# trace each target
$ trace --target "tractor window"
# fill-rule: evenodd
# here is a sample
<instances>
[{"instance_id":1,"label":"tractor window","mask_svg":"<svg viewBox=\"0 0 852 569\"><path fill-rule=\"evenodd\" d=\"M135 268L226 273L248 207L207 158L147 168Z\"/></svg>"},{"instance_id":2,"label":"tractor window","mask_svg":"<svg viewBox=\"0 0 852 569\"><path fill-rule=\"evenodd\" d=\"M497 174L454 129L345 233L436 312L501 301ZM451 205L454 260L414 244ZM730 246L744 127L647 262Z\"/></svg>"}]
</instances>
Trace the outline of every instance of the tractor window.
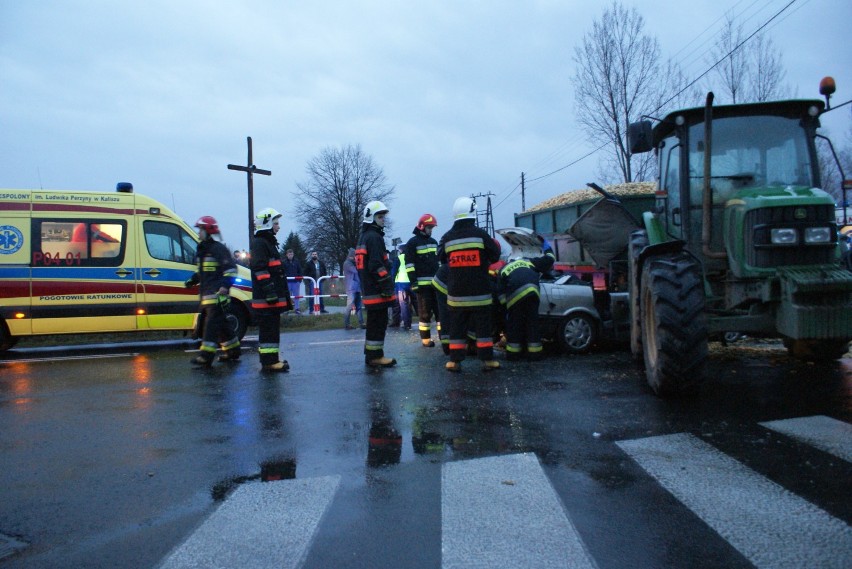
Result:
<instances>
[{"instance_id":1,"label":"tractor window","mask_svg":"<svg viewBox=\"0 0 852 569\"><path fill-rule=\"evenodd\" d=\"M174 224L157 221L145 221L144 226L146 246L151 257L156 259L189 264L193 264L197 245L195 240L182 228Z\"/></svg>"},{"instance_id":2,"label":"tractor window","mask_svg":"<svg viewBox=\"0 0 852 569\"><path fill-rule=\"evenodd\" d=\"M807 142L807 136L799 120L775 116L748 116L716 119L713 124L712 157L711 172L714 204L721 205L727 200L737 196L739 189L772 186L812 186L811 171L811 157ZM692 206L700 205L704 163L704 124L691 126L689 134L690 200Z\"/></svg>"}]
</instances>

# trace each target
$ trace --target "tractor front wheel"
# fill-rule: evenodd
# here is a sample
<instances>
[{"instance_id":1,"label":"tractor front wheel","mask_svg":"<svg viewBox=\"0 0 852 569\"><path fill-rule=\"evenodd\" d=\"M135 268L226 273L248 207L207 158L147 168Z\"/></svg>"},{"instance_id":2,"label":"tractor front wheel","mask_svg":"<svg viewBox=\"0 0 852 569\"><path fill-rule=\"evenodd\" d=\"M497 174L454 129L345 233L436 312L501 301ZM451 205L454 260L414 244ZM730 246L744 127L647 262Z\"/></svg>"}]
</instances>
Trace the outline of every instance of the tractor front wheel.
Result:
<instances>
[{"instance_id":1,"label":"tractor front wheel","mask_svg":"<svg viewBox=\"0 0 852 569\"><path fill-rule=\"evenodd\" d=\"M661 396L681 394L694 391L700 383L708 352L708 341L703 280L700 266L696 260L684 251L668 257L653 257L648 259L643 266L639 299L641 315L642 346L647 381L654 392Z\"/></svg>"}]
</instances>

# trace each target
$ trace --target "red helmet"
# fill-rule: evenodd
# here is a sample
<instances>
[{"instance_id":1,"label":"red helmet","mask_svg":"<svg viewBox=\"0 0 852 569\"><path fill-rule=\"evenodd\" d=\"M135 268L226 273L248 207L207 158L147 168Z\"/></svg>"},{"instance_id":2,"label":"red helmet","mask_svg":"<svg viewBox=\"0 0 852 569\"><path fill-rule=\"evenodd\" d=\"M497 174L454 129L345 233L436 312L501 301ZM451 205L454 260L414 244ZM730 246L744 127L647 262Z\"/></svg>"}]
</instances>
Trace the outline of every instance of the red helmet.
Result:
<instances>
[{"instance_id":1,"label":"red helmet","mask_svg":"<svg viewBox=\"0 0 852 569\"><path fill-rule=\"evenodd\" d=\"M215 218L211 216L202 216L195 222L195 227L204 229L208 235L212 235L220 233L217 222Z\"/></svg>"},{"instance_id":2,"label":"red helmet","mask_svg":"<svg viewBox=\"0 0 852 569\"><path fill-rule=\"evenodd\" d=\"M436 218L432 215L427 213L421 216L418 221L416 228L421 231L425 229L425 227L434 227L438 225Z\"/></svg>"}]
</instances>

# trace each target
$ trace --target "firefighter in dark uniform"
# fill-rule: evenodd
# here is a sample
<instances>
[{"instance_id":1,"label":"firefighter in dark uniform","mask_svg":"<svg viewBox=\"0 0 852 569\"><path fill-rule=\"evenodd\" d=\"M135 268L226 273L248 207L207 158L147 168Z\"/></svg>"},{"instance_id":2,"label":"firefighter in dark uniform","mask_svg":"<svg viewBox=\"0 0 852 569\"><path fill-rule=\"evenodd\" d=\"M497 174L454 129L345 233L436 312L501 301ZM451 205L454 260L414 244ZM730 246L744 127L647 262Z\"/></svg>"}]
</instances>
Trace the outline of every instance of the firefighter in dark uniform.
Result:
<instances>
[{"instance_id":1,"label":"firefighter in dark uniform","mask_svg":"<svg viewBox=\"0 0 852 569\"><path fill-rule=\"evenodd\" d=\"M280 320L281 312L292 310L292 303L276 236L280 228L279 221L282 214L272 208L264 208L255 215L255 236L250 245L250 265L252 276L252 304L259 331L259 354L262 371L285 372L289 370L288 361L279 359L280 329Z\"/></svg>"},{"instance_id":2,"label":"firefighter in dark uniform","mask_svg":"<svg viewBox=\"0 0 852 569\"><path fill-rule=\"evenodd\" d=\"M216 355L217 343L223 351L219 361L237 361L240 355L240 343L235 330L231 330L226 319L230 301L229 291L237 274L237 268L231 253L224 244L213 239L213 235L221 235L217 222L212 216L201 216L195 224L200 240L196 253L197 272L183 284L187 287L200 285L200 308L203 325L202 341L199 355L191 360L192 365L210 367Z\"/></svg>"},{"instance_id":3,"label":"firefighter in dark uniform","mask_svg":"<svg viewBox=\"0 0 852 569\"><path fill-rule=\"evenodd\" d=\"M421 216L413 232L413 237L409 239L405 246L406 269L411 287L416 297L419 323L418 327L422 346L427 347L434 347L435 343L431 338L431 320L434 315L437 325L437 330L439 338L441 333L441 322L438 316L436 295L432 284L432 280L438 270L437 249L438 242L431 236L433 229L437 224L435 217L428 213Z\"/></svg>"},{"instance_id":4,"label":"firefighter in dark uniform","mask_svg":"<svg viewBox=\"0 0 852 569\"><path fill-rule=\"evenodd\" d=\"M445 355L450 355L449 346L450 341L449 331L451 326L450 321L449 309L447 305L447 285L446 283L449 271L449 266L441 263L432 280L432 284L436 299L437 319L440 324L438 328L438 334L442 349Z\"/></svg>"},{"instance_id":5,"label":"firefighter in dark uniform","mask_svg":"<svg viewBox=\"0 0 852 569\"><path fill-rule=\"evenodd\" d=\"M363 304L367 311L367 320L364 351L366 365L373 367L390 367L396 364L396 360L385 356L384 351L384 340L389 320L388 309L393 304L394 294L394 284L391 272L391 264L385 244L384 237L385 217L389 210L382 202L377 200L369 203L365 209L361 231L355 253L355 263L359 273Z\"/></svg>"},{"instance_id":6,"label":"firefighter in dark uniform","mask_svg":"<svg viewBox=\"0 0 852 569\"><path fill-rule=\"evenodd\" d=\"M447 370L455 372L461 371L461 363L464 359L467 345L466 338L468 330L475 331L477 352L484 372L500 368L499 362L494 359L492 331L492 287L489 280L488 267L499 259L500 252L491 236L484 230L476 226L476 201L467 197L459 197L453 205L454 225L442 238L438 248L439 261L449 265L447 285L447 301L450 313L450 360L446 365Z\"/></svg>"},{"instance_id":7,"label":"firefighter in dark uniform","mask_svg":"<svg viewBox=\"0 0 852 569\"><path fill-rule=\"evenodd\" d=\"M506 355L508 360L517 360L521 358L525 348L528 360L539 360L542 355L542 346L538 318L540 300L539 279L541 274L550 271L555 260L551 247L547 241L543 241L543 255L532 259L523 258L512 260L500 270L500 301L507 309L506 328Z\"/></svg>"}]
</instances>

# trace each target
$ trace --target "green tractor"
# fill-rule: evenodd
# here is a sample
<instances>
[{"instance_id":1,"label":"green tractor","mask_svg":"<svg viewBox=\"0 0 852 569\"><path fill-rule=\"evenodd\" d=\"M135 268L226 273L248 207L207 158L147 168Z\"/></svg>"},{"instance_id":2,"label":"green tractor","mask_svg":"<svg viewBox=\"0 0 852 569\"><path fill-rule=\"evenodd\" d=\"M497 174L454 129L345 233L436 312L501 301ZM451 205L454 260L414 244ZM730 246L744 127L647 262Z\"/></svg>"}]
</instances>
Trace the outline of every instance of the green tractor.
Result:
<instances>
[{"instance_id":1,"label":"green tractor","mask_svg":"<svg viewBox=\"0 0 852 569\"><path fill-rule=\"evenodd\" d=\"M654 209L644 213L640 228L630 233L627 256L629 286L631 352L644 365L649 386L659 395L671 395L696 389L708 354L708 340L732 332L782 339L792 357L820 360L835 360L844 354L852 337L852 274L839 266L841 252L833 197L819 188L820 180L815 139L825 104L816 99L715 106L710 92L705 106L670 113L654 126L647 120L631 124L627 132L632 153L655 151L659 161L658 193Z\"/></svg>"}]
</instances>

